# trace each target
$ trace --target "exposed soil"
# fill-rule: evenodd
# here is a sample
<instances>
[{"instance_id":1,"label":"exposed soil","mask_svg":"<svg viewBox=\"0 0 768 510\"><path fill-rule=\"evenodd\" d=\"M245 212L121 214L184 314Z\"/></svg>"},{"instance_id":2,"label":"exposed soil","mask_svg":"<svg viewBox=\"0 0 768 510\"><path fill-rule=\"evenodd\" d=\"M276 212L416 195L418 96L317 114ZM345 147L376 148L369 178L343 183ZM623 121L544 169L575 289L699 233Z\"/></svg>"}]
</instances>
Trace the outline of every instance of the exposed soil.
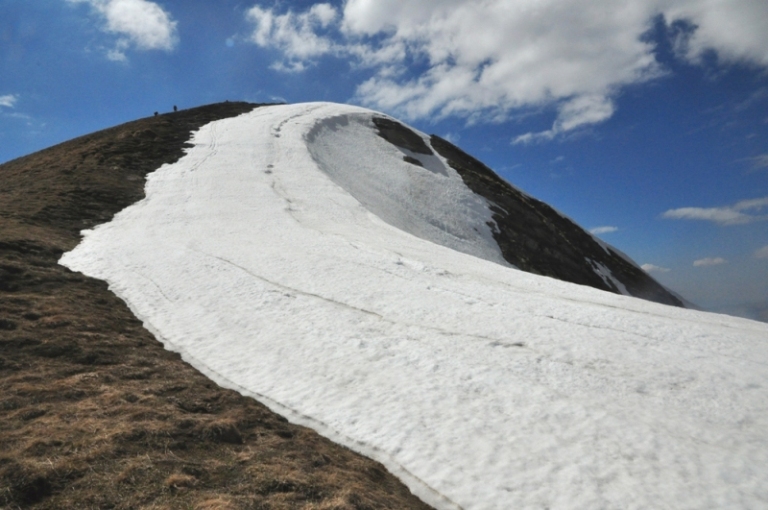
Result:
<instances>
[{"instance_id":1,"label":"exposed soil","mask_svg":"<svg viewBox=\"0 0 768 510\"><path fill-rule=\"evenodd\" d=\"M81 230L110 220L115 213L142 198L145 176L163 164L178 160L191 131L209 122L249 111L258 105L243 103L223 103L143 119L70 141L35 154L0 165L0 509L144 509L169 508L220 509L429 509L379 464L327 440L308 428L292 425L256 401L217 386L172 353L165 350L103 282L74 273L56 263L60 256L79 242Z\"/></svg>"}]
</instances>

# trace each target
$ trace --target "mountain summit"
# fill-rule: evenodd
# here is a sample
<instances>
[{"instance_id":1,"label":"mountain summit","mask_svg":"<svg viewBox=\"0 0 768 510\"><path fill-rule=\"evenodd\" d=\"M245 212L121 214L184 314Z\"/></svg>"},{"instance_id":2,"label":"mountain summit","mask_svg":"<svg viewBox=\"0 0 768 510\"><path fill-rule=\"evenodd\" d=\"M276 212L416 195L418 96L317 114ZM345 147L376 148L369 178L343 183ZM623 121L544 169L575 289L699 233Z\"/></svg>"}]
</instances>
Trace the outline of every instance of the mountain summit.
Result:
<instances>
[{"instance_id":1,"label":"mountain summit","mask_svg":"<svg viewBox=\"0 0 768 510\"><path fill-rule=\"evenodd\" d=\"M768 458L768 414L762 389L768 385L768 325L619 295L632 294L670 304L681 304L618 252L590 236L556 211L506 184L478 162L440 138L426 136L389 117L362 108L326 103L266 106L197 129L184 156L147 176L146 198L122 210L109 222L85 231L82 243L61 257L62 265L107 282L155 337L217 383L258 399L278 412L384 464L420 498L439 509L715 507L751 507L763 504L768 487L762 472Z\"/></svg>"},{"instance_id":2,"label":"mountain summit","mask_svg":"<svg viewBox=\"0 0 768 510\"><path fill-rule=\"evenodd\" d=\"M485 205L492 214L492 220L485 223L491 228L492 236L506 262L525 271L613 292L682 307L682 301L662 287L624 254L593 236L558 211L507 183L485 165L449 142L435 135L428 139L394 120L374 115L370 118L378 130L378 134L406 152L415 152L422 155L438 155L444 165L442 171L446 176L452 168L461 178L468 189L485 199ZM404 156L404 160L422 166L419 160L413 154ZM423 206L432 207L432 203L426 202ZM440 182L431 184L439 187Z\"/></svg>"}]
</instances>

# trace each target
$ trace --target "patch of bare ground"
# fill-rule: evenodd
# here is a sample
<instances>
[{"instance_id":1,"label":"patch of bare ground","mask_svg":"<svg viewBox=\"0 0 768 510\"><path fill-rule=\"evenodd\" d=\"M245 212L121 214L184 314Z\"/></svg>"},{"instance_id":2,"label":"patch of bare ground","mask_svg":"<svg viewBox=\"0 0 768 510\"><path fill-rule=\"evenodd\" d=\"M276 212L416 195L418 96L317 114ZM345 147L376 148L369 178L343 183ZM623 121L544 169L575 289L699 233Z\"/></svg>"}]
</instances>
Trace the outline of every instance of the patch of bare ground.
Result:
<instances>
[{"instance_id":1,"label":"patch of bare ground","mask_svg":"<svg viewBox=\"0 0 768 510\"><path fill-rule=\"evenodd\" d=\"M207 510L302 508L306 509L429 508L381 466L302 427L291 424L256 401L215 385L175 355L162 347L103 282L74 273L56 263L60 256L79 242L79 231L110 220L115 213L143 197L144 178L151 171L182 156L191 131L210 121L247 112L258 105L243 103L223 103L144 119L85 136L0 166L0 509L148 509L177 508Z\"/></svg>"}]
</instances>

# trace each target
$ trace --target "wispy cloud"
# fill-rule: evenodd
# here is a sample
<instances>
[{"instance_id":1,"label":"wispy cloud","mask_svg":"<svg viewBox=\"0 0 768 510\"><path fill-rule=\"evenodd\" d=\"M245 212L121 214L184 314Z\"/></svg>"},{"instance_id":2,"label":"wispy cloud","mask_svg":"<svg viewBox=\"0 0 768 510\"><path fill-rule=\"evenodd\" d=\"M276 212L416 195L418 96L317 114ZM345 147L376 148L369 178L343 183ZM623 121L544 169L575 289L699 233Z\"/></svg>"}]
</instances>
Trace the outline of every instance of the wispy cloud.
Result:
<instances>
[{"instance_id":1,"label":"wispy cloud","mask_svg":"<svg viewBox=\"0 0 768 510\"><path fill-rule=\"evenodd\" d=\"M668 210L662 214L662 217L667 219L688 220L698 220L709 221L726 226L744 224L768 220L768 215L750 214L745 213L744 211L759 212L768 206L768 197L744 200L730 206L710 208L688 207Z\"/></svg>"},{"instance_id":2,"label":"wispy cloud","mask_svg":"<svg viewBox=\"0 0 768 510\"><path fill-rule=\"evenodd\" d=\"M724 258L718 257L712 258L705 258L696 260L693 262L693 266L698 267L703 267L719 265L725 264L728 262Z\"/></svg>"},{"instance_id":3,"label":"wispy cloud","mask_svg":"<svg viewBox=\"0 0 768 510\"><path fill-rule=\"evenodd\" d=\"M615 232L619 230L618 227L612 226L601 226L590 229L590 233L597 235L606 234Z\"/></svg>"},{"instance_id":4,"label":"wispy cloud","mask_svg":"<svg viewBox=\"0 0 768 510\"><path fill-rule=\"evenodd\" d=\"M765 246L757 250L754 254L755 257L759 259L768 259L768 245Z\"/></svg>"},{"instance_id":5,"label":"wispy cloud","mask_svg":"<svg viewBox=\"0 0 768 510\"><path fill-rule=\"evenodd\" d=\"M749 163L753 171L765 169L768 169L768 153L764 153L754 157L746 158L742 160Z\"/></svg>"},{"instance_id":6,"label":"wispy cloud","mask_svg":"<svg viewBox=\"0 0 768 510\"><path fill-rule=\"evenodd\" d=\"M653 264L646 263L641 266L641 267L645 272L649 273L654 272L665 273L671 271L669 270L671 269L658 266L657 266Z\"/></svg>"},{"instance_id":7,"label":"wispy cloud","mask_svg":"<svg viewBox=\"0 0 768 510\"><path fill-rule=\"evenodd\" d=\"M456 144L460 142L461 138L461 134L460 133L456 133L450 132L452 133L447 133L443 135L443 138L451 143Z\"/></svg>"},{"instance_id":8,"label":"wispy cloud","mask_svg":"<svg viewBox=\"0 0 768 510\"><path fill-rule=\"evenodd\" d=\"M604 94L594 94L581 96L561 103L558 109L558 117L551 129L536 133L527 133L513 138L513 145L532 143L551 140L560 134L588 125L600 123L610 118L616 109L612 100Z\"/></svg>"},{"instance_id":9,"label":"wispy cloud","mask_svg":"<svg viewBox=\"0 0 768 510\"><path fill-rule=\"evenodd\" d=\"M140 50L161 50L170 51L175 47L178 41L176 26L177 22L172 20L170 15L157 3L146 0L66 0L73 4L84 3L90 5L93 11L101 17L105 23L102 29L106 32L114 34L118 36L115 46L107 52L108 59L118 61L127 61L126 51L133 47Z\"/></svg>"},{"instance_id":10,"label":"wispy cloud","mask_svg":"<svg viewBox=\"0 0 768 510\"><path fill-rule=\"evenodd\" d=\"M750 216L728 207L718 208L708 208L687 207L665 211L663 218L672 219L699 220L710 221L724 225L731 225L747 223L754 219Z\"/></svg>"},{"instance_id":11,"label":"wispy cloud","mask_svg":"<svg viewBox=\"0 0 768 510\"><path fill-rule=\"evenodd\" d=\"M18 100L18 95L12 94L4 95L0 96L0 106L8 107L13 108Z\"/></svg>"},{"instance_id":12,"label":"wispy cloud","mask_svg":"<svg viewBox=\"0 0 768 510\"><path fill-rule=\"evenodd\" d=\"M679 57L698 64L707 52L715 51L720 62L744 62L768 67L768 34L761 21L768 16L768 3L756 1L739 3L737 7L726 1L658 0L593 1L565 0L554 2L514 2L463 0L428 2L421 0L346 0L339 9L326 2L301 11L256 6L247 11L247 18L253 25L251 40L260 47L277 49L283 56L272 68L295 73L314 65L320 56L333 54L373 73L357 87L356 97L360 102L410 119L455 116L470 120L500 121L527 109L553 108L557 115L550 129L518 135L512 142L520 144L551 140L568 132L608 120L616 110L615 100L623 87L654 79L665 73L656 59L654 43L643 36L660 14L668 24L684 20L695 28L678 50ZM411 71L413 62L423 63L423 70L415 76Z\"/></svg>"},{"instance_id":13,"label":"wispy cloud","mask_svg":"<svg viewBox=\"0 0 768 510\"><path fill-rule=\"evenodd\" d=\"M8 113L4 114L4 117L24 120L29 122L33 120L32 116L28 114L23 113L19 112L10 112L12 113Z\"/></svg>"}]
</instances>

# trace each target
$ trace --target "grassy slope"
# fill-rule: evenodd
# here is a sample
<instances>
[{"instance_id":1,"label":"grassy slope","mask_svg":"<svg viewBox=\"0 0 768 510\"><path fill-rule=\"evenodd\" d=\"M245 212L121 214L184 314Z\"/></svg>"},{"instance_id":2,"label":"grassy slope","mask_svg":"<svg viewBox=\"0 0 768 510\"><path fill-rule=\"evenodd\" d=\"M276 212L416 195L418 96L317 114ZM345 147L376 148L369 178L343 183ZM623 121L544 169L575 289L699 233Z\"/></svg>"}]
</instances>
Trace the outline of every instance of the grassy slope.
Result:
<instances>
[{"instance_id":1,"label":"grassy slope","mask_svg":"<svg viewBox=\"0 0 768 510\"><path fill-rule=\"evenodd\" d=\"M79 243L81 229L108 221L118 211L143 197L144 177L160 165L177 160L191 131L210 121L249 111L257 105L242 103L223 103L144 119L72 140L32 155L0 165L0 508L193 508L204 509L277 508L358 509L369 508L427 508L379 464L328 441L307 428L291 425L262 405L235 392L217 387L154 339L102 282L69 271L56 263L61 254Z\"/></svg>"}]
</instances>

